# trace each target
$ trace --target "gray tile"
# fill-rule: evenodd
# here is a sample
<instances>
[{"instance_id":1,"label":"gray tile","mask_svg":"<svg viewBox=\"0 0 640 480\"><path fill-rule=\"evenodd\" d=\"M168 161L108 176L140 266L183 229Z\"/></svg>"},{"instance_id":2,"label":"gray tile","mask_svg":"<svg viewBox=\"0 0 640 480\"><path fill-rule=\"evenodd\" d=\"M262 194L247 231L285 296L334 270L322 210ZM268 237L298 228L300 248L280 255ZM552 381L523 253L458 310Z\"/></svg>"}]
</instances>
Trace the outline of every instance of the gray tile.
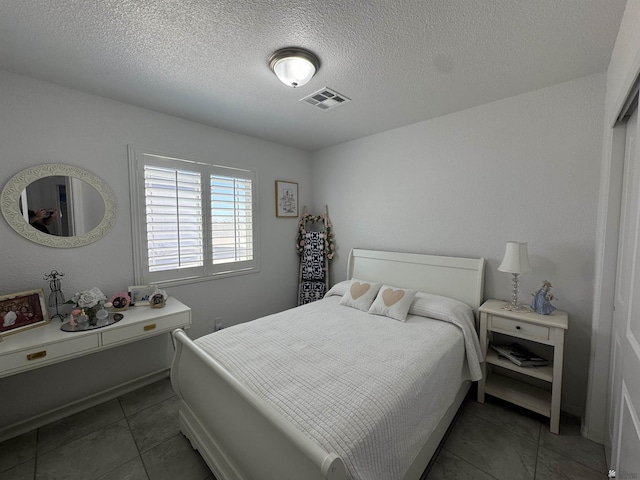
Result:
<instances>
[{"instance_id":1,"label":"gray tile","mask_svg":"<svg viewBox=\"0 0 640 480\"><path fill-rule=\"evenodd\" d=\"M36 452L37 432L35 430L23 434L0 443L0 473L25 462L36 457Z\"/></svg>"},{"instance_id":2,"label":"gray tile","mask_svg":"<svg viewBox=\"0 0 640 480\"><path fill-rule=\"evenodd\" d=\"M138 453L132 436L129 430L126 420L121 421L94 432L64 445L42 456L38 455L36 480L86 480L95 479L112 471L123 464L137 457Z\"/></svg>"},{"instance_id":3,"label":"gray tile","mask_svg":"<svg viewBox=\"0 0 640 480\"><path fill-rule=\"evenodd\" d=\"M41 455L84 436L90 433L124 419L124 415L117 398L44 426L39 429L38 436L38 454Z\"/></svg>"},{"instance_id":4,"label":"gray tile","mask_svg":"<svg viewBox=\"0 0 640 480\"><path fill-rule=\"evenodd\" d=\"M4 480L33 480L35 473L36 464L35 459L32 459L1 473L0 477Z\"/></svg>"},{"instance_id":5,"label":"gray tile","mask_svg":"<svg viewBox=\"0 0 640 480\"><path fill-rule=\"evenodd\" d=\"M468 413L463 412L454 426L443 448L483 471L501 480L533 480L536 460L537 444L523 437Z\"/></svg>"},{"instance_id":6,"label":"gray tile","mask_svg":"<svg viewBox=\"0 0 640 480\"><path fill-rule=\"evenodd\" d=\"M566 415L562 415L560 425L560 435L551 434L548 428L542 428L540 443L541 446L570 458L597 471L606 472L606 463L604 450L603 446L587 439L581 435L580 428L580 419Z\"/></svg>"},{"instance_id":7,"label":"gray tile","mask_svg":"<svg viewBox=\"0 0 640 480\"><path fill-rule=\"evenodd\" d=\"M491 476L446 450L442 449L432 466L426 478L428 480L494 480L494 477Z\"/></svg>"},{"instance_id":8,"label":"gray tile","mask_svg":"<svg viewBox=\"0 0 640 480\"><path fill-rule=\"evenodd\" d=\"M172 437L181 432L180 431L178 415L179 411L179 398L175 396L140 411L129 418L129 424L137 446L139 451L142 453Z\"/></svg>"},{"instance_id":9,"label":"gray tile","mask_svg":"<svg viewBox=\"0 0 640 480\"><path fill-rule=\"evenodd\" d=\"M211 472L202 458L197 451L192 448L190 442L180 433L165 442L142 454L142 459L146 468L150 480L174 480L179 478L181 480L202 480L207 479L211 476Z\"/></svg>"},{"instance_id":10,"label":"gray tile","mask_svg":"<svg viewBox=\"0 0 640 480\"><path fill-rule=\"evenodd\" d=\"M172 397L176 395L171 385L169 378L165 378L134 391L120 396L119 399L125 414L128 417L143 409Z\"/></svg>"},{"instance_id":11,"label":"gray tile","mask_svg":"<svg viewBox=\"0 0 640 480\"><path fill-rule=\"evenodd\" d=\"M132 460L124 464L107 474L96 480L149 480L144 467L141 458L137 457Z\"/></svg>"},{"instance_id":12,"label":"gray tile","mask_svg":"<svg viewBox=\"0 0 640 480\"><path fill-rule=\"evenodd\" d=\"M584 480L601 480L607 477L607 470L597 471L546 448L540 446L536 470L536 480L545 480L549 479L558 480L573 480L577 479Z\"/></svg>"},{"instance_id":13,"label":"gray tile","mask_svg":"<svg viewBox=\"0 0 640 480\"><path fill-rule=\"evenodd\" d=\"M483 405L474 400L470 399L465 403L464 411L483 419L495 425L506 429L525 438L537 443L540 437L541 421L528 413L522 411L519 407L506 403L487 398Z\"/></svg>"}]
</instances>

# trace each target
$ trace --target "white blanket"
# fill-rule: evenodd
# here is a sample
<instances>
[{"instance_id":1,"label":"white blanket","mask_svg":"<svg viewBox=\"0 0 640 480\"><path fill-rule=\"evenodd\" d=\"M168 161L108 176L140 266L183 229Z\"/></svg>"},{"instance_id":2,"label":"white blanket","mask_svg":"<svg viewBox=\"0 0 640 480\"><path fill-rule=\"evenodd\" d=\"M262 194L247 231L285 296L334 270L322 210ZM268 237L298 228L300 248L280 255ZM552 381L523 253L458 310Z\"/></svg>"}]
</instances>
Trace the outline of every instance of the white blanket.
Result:
<instances>
[{"instance_id":1,"label":"white blanket","mask_svg":"<svg viewBox=\"0 0 640 480\"><path fill-rule=\"evenodd\" d=\"M196 340L197 344L214 357L236 377L325 449L342 457L353 479L368 480L393 480L402 478L453 399L462 381L470 378L467 359L478 361L477 352L465 354L465 340L461 328L445 321L410 315L405 323L339 305L336 296L223 330Z\"/></svg>"}]
</instances>

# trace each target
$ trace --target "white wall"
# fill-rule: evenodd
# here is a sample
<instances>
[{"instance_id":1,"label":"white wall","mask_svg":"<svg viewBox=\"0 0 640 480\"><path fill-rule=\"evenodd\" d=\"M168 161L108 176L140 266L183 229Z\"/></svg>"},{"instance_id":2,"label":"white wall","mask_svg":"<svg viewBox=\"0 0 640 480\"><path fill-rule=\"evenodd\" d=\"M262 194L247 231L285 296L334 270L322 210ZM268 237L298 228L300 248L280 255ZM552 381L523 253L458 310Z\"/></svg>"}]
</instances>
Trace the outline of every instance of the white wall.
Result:
<instances>
[{"instance_id":1,"label":"white wall","mask_svg":"<svg viewBox=\"0 0 640 480\"><path fill-rule=\"evenodd\" d=\"M563 390L563 408L578 415L584 409L591 328L596 216L602 145L602 127L605 91L605 74L598 74L372 136L316 152L312 156L315 208L328 203L337 241L338 253L333 263L333 281L346 278L346 258L351 247L359 247L486 258L485 297L508 299L510 292L510 275L497 272L507 240L528 240L533 272L521 276L521 299L530 302L531 294L546 278L553 284L557 307L570 313L570 326L567 334Z\"/></svg>"},{"instance_id":2,"label":"white wall","mask_svg":"<svg viewBox=\"0 0 640 480\"><path fill-rule=\"evenodd\" d=\"M133 285L132 248L127 149L128 144L166 152L180 157L257 170L258 180L261 269L259 273L170 288L168 292L192 307L194 324L190 334L194 338L213 330L213 317L220 315L227 326L295 306L297 292L298 258L294 248L296 219L275 218L275 179L299 182L301 205L310 202L311 183L309 157L306 152L224 131L6 72L0 72L0 185L24 168L44 163L64 163L82 167L98 175L112 187L118 199L119 210L115 226L107 236L94 244L74 249L55 249L31 243L13 231L4 221L0 221L0 243L2 250L0 265L0 295L42 287L48 295L48 287L42 276L53 269L63 272L62 287L68 298L77 290L96 285L109 295ZM0 429L35 413L67 403L72 399L92 393L161 367L166 360L165 349L158 341L139 342L136 348L122 348L35 371L27 375L0 379L0 403L4 406ZM33 388L45 395L32 395ZM72 368L81 363L83 368Z\"/></svg>"}]
</instances>

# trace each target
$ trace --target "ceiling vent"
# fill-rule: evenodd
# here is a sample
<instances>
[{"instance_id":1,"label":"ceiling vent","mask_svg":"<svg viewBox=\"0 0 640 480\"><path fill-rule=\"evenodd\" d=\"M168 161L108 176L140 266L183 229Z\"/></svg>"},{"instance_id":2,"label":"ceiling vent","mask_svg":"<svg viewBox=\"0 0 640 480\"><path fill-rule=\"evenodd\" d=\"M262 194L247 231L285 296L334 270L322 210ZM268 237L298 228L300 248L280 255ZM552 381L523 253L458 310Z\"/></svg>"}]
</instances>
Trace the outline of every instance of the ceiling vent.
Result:
<instances>
[{"instance_id":1,"label":"ceiling vent","mask_svg":"<svg viewBox=\"0 0 640 480\"><path fill-rule=\"evenodd\" d=\"M322 110L328 110L347 103L351 100L343 95L326 87L300 100L305 102Z\"/></svg>"}]
</instances>

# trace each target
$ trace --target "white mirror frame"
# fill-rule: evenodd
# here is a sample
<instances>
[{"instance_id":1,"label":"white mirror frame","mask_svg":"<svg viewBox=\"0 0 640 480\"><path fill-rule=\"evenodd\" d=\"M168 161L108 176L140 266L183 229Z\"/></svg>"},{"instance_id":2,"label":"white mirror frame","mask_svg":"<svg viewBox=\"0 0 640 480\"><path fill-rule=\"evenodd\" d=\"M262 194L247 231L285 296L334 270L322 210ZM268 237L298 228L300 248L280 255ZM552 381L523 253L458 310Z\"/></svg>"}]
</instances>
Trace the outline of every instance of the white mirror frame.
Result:
<instances>
[{"instance_id":1,"label":"white mirror frame","mask_svg":"<svg viewBox=\"0 0 640 480\"><path fill-rule=\"evenodd\" d=\"M117 201L114 193L110 186L96 175L81 168L63 164L44 164L23 170L10 179L4 187L0 196L0 206L3 215L7 222L17 233L31 241L46 246L62 248L72 248L87 245L100 239L110 230L115 222L117 211ZM98 191L105 203L105 211L103 219L94 229L82 235L67 237L56 236L43 233L30 225L24 218L20 210L20 196L27 186L36 180L52 176L66 176L78 179L88 183Z\"/></svg>"}]
</instances>

